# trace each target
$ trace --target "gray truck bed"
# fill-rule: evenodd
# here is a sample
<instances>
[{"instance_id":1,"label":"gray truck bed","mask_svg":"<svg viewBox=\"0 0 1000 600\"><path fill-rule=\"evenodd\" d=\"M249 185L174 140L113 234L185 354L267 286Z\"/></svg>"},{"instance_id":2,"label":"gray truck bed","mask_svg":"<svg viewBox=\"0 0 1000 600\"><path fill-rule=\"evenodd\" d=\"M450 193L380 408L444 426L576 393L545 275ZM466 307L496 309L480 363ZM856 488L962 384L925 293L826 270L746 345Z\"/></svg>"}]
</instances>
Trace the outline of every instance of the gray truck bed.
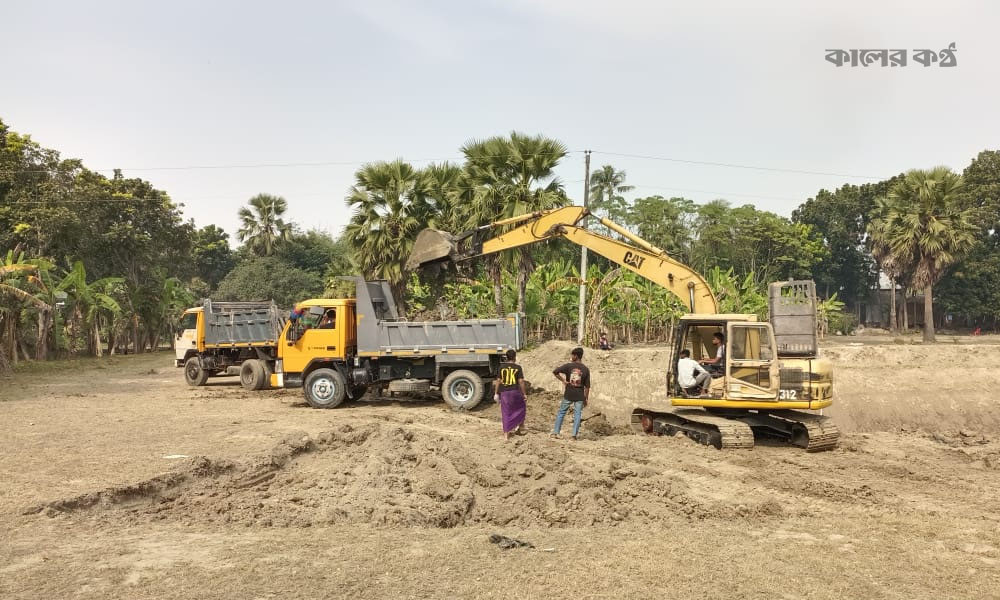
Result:
<instances>
[{"instance_id":1,"label":"gray truck bed","mask_svg":"<svg viewBox=\"0 0 1000 600\"><path fill-rule=\"evenodd\" d=\"M206 300L203 306L205 321L205 346L222 346L226 347L256 345L276 345L285 321L281 312L273 302L214 302Z\"/></svg>"},{"instance_id":2,"label":"gray truck bed","mask_svg":"<svg viewBox=\"0 0 1000 600\"><path fill-rule=\"evenodd\" d=\"M359 351L384 353L407 352L455 351L459 352L482 351L503 352L509 349L520 349L519 337L514 324L505 318L486 320L442 321L428 322L384 321L378 323L376 347L361 347L359 340Z\"/></svg>"},{"instance_id":3,"label":"gray truck bed","mask_svg":"<svg viewBox=\"0 0 1000 600\"><path fill-rule=\"evenodd\" d=\"M509 349L521 349L522 334L519 316L513 315L511 319L476 319L453 321L411 322L399 319L398 312L390 287L387 282L379 280L367 281L360 277L352 276L343 278L356 283L356 308L358 320L357 341L359 353L401 354L440 353L461 353L480 352L501 353Z\"/></svg>"}]
</instances>

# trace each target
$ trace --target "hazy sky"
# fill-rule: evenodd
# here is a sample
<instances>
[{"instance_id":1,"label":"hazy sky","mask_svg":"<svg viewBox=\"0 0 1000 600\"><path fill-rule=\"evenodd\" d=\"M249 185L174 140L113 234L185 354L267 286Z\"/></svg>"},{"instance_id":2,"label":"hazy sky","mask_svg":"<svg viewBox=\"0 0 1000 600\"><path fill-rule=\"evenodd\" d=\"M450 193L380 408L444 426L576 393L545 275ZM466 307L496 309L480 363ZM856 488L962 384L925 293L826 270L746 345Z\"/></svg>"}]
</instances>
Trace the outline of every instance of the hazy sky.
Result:
<instances>
[{"instance_id":1,"label":"hazy sky","mask_svg":"<svg viewBox=\"0 0 1000 600\"><path fill-rule=\"evenodd\" d=\"M1000 4L993 2L690 2L557 0L304 2L20 2L0 1L0 117L11 127L96 169L121 168L166 190L200 226L213 222L235 233L238 208L257 192L286 196L292 221L338 234L349 215L343 201L359 163L401 157L423 167L427 159L459 159L463 142L515 130L556 137L573 150L558 170L572 198L582 200L583 149L594 149L593 165L611 164L626 171L637 195L682 195L701 202L720 197L787 215L818 190L869 179L699 165L609 155L602 152L878 177L942 163L960 171L979 151L1000 146ZM957 68L924 67L911 60L906 68L836 67L823 59L827 48L944 48L953 41L957 48ZM342 163L309 166L231 167L290 163Z\"/></svg>"}]
</instances>

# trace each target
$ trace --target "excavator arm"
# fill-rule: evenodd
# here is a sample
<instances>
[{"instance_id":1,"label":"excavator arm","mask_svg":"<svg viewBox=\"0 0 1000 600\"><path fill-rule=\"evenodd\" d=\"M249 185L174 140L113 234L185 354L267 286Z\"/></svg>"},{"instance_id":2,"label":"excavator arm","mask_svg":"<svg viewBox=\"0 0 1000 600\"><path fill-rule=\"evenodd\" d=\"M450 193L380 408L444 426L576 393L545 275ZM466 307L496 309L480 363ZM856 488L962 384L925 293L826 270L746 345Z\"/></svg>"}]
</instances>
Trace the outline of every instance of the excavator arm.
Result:
<instances>
[{"instance_id":1,"label":"excavator arm","mask_svg":"<svg viewBox=\"0 0 1000 600\"><path fill-rule=\"evenodd\" d=\"M458 235L427 228L419 234L406 266L409 270L425 264L447 259L461 261L543 241L560 237L587 248L669 290L679 298L693 314L716 314L718 310L717 302L709 286L699 274L685 265L669 257L667 253L609 220L600 217L600 223L634 243L629 244L588 230L580 226L580 222L591 214L585 207L569 206L555 209L522 215L495 222ZM521 224L499 236L487 237L490 229Z\"/></svg>"}]
</instances>

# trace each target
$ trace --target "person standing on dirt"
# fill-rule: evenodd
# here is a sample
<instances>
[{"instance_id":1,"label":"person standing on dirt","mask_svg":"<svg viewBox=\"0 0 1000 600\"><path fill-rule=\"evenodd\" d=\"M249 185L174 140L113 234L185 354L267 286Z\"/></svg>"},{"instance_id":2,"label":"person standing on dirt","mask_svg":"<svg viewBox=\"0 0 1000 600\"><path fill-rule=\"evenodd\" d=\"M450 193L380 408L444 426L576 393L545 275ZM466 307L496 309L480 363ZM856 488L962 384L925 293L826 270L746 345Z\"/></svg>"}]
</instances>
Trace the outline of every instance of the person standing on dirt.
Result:
<instances>
[{"instance_id":1,"label":"person standing on dirt","mask_svg":"<svg viewBox=\"0 0 1000 600\"><path fill-rule=\"evenodd\" d=\"M715 357L711 359L703 359L699 362L704 366L708 367L708 370L714 374L723 375L725 368L725 335L720 332L713 333L713 343L717 348Z\"/></svg>"},{"instance_id":2,"label":"person standing on dirt","mask_svg":"<svg viewBox=\"0 0 1000 600\"><path fill-rule=\"evenodd\" d=\"M559 437L563 420L570 406L574 407L574 419L572 439L576 441L582 419L582 411L588 401L591 384L589 369L582 363L583 349L578 347L571 350L571 361L557 368L553 372L554 376L564 384L564 395L557 413L553 431L550 436L554 438Z\"/></svg>"},{"instance_id":3,"label":"person standing on dirt","mask_svg":"<svg viewBox=\"0 0 1000 600\"><path fill-rule=\"evenodd\" d=\"M509 440L511 432L521 434L526 414L526 400L527 390L522 367L516 363L516 353L512 348L506 351L505 362L501 365L498 376L494 382L494 400L500 404L503 431L505 440Z\"/></svg>"},{"instance_id":4,"label":"person standing on dirt","mask_svg":"<svg viewBox=\"0 0 1000 600\"><path fill-rule=\"evenodd\" d=\"M712 378L710 373L696 361L690 358L690 351L684 348L680 353L677 368L677 381L681 388L687 393L693 388L699 388L702 395L708 393ZM671 394L668 389L668 396Z\"/></svg>"}]
</instances>

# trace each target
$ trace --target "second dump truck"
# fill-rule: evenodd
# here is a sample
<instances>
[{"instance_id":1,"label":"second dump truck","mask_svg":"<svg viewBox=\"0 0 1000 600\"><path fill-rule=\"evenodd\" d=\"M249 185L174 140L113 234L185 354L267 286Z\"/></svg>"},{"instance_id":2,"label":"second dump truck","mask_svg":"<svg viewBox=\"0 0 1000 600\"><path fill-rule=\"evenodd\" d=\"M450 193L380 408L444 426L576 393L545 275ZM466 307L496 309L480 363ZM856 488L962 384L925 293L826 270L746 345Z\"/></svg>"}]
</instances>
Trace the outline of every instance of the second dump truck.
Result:
<instances>
[{"instance_id":1,"label":"second dump truck","mask_svg":"<svg viewBox=\"0 0 1000 600\"><path fill-rule=\"evenodd\" d=\"M284 388L302 387L306 401L315 408L334 408L346 400L359 398L372 386L388 392L423 392L438 386L445 401L454 408L469 409L478 404L489 390L485 381L496 377L503 353L522 346L522 334L519 315L498 319L412 322L400 318L388 283L355 277L356 298L307 300L296 305L299 318L285 318L273 303L206 303L186 311L176 341L176 365L183 368L188 385L204 385L210 376L238 371L245 389Z\"/></svg>"}]
</instances>

